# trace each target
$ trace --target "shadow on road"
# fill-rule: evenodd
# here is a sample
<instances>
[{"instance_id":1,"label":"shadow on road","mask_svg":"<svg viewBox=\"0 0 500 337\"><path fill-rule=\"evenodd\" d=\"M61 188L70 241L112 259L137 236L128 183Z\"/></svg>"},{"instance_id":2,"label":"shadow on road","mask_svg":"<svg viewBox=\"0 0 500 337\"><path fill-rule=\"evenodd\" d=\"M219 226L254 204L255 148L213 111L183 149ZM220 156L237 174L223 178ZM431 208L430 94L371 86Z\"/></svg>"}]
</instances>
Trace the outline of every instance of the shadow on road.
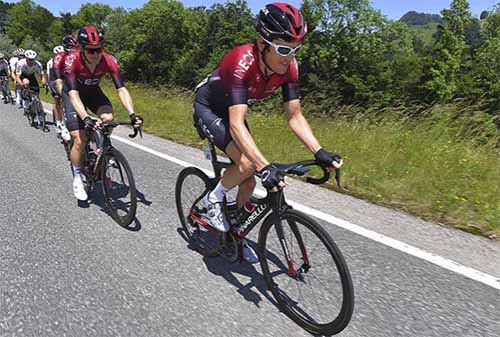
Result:
<instances>
[{"instance_id":1,"label":"shadow on road","mask_svg":"<svg viewBox=\"0 0 500 337\"><path fill-rule=\"evenodd\" d=\"M237 288L237 292L246 300L253 303L255 306L260 307L260 302L265 298L271 303L278 308L277 304L268 289L265 281L261 273L256 268L257 264L252 265L245 261L232 263L220 257L209 257L203 256L203 260L206 265L208 270L215 275L223 277L228 282ZM177 233L187 242L187 248L198 252L197 245L193 244L187 236L183 228L178 228ZM237 276L240 275L250 278L249 282L245 284L241 283ZM250 246L256 250L256 245L253 241L248 241Z\"/></svg>"}]
</instances>

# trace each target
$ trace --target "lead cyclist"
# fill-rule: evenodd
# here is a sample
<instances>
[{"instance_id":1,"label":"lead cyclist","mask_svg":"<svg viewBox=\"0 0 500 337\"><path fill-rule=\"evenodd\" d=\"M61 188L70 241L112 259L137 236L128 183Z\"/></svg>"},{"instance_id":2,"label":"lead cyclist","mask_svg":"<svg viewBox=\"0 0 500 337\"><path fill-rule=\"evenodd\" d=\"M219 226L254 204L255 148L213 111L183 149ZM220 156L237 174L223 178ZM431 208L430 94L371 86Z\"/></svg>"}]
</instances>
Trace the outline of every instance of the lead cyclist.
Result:
<instances>
[{"instance_id":1,"label":"lead cyclist","mask_svg":"<svg viewBox=\"0 0 500 337\"><path fill-rule=\"evenodd\" d=\"M228 191L238 185L237 206L241 209L246 208L256 185L254 174L257 170L261 175L263 186L267 189L285 186L284 178L279 170L259 150L250 132L246 119L250 102L268 97L281 86L282 90L284 107L287 114L289 127L320 164L332 171L341 167L342 161L340 155L328 152L319 143L302 113L299 95L297 62L295 56L307 31L307 27L300 10L286 3L272 3L265 6L258 14L256 20L257 37L255 42L236 47L224 56L218 66L209 77L197 86L194 104L194 124L200 134L206 137L229 156L233 163L224 173L218 185L206 195L203 201L208 211L207 219L211 226L221 231L228 231L230 225L224 214L222 203ZM243 255L246 261L253 263L258 261L257 256L245 240L243 246Z\"/></svg>"}]
</instances>

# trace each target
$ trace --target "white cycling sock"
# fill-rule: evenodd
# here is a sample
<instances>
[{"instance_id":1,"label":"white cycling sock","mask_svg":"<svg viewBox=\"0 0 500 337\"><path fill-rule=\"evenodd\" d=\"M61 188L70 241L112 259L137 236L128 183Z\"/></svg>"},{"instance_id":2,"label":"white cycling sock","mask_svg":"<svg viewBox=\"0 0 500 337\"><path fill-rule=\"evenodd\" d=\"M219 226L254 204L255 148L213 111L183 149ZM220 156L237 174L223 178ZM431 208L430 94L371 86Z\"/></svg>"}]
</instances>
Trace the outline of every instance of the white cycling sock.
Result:
<instances>
[{"instance_id":1,"label":"white cycling sock","mask_svg":"<svg viewBox=\"0 0 500 337\"><path fill-rule=\"evenodd\" d=\"M219 182L212 192L211 191L208 197L208 199L209 201L214 203L217 202L222 202L224 197L229 190L222 185L221 181L219 181Z\"/></svg>"},{"instance_id":2,"label":"white cycling sock","mask_svg":"<svg viewBox=\"0 0 500 337\"><path fill-rule=\"evenodd\" d=\"M81 175L81 167L77 166L73 166L73 170L74 176Z\"/></svg>"}]
</instances>

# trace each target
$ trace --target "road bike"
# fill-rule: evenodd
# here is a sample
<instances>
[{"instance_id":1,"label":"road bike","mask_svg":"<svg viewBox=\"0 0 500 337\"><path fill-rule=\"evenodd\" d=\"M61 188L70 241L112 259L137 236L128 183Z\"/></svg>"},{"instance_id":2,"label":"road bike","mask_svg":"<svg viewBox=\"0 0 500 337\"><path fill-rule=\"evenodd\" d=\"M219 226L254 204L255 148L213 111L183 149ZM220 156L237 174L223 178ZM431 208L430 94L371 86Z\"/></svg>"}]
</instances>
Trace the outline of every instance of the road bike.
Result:
<instances>
[{"instance_id":1,"label":"road bike","mask_svg":"<svg viewBox=\"0 0 500 337\"><path fill-rule=\"evenodd\" d=\"M27 118L30 126L34 126L38 128L43 132L49 131L46 125L46 114L43 108L40 111L39 108L41 105L41 100L35 92L33 88L27 88L22 91L22 96L25 103L24 114Z\"/></svg>"},{"instance_id":2,"label":"road bike","mask_svg":"<svg viewBox=\"0 0 500 337\"><path fill-rule=\"evenodd\" d=\"M137 206L137 193L135 185L135 181L129 163L123 154L111 144L111 133L113 128L122 125L131 125L131 121L113 121L109 122L98 122L95 128L91 130L86 129L86 133L87 143L84 150L83 173L84 184L88 195L96 187L98 182L101 182L102 191L108 211L113 220L123 227L128 227L135 218ZM62 140L67 156L70 161L70 153L73 143L72 139L69 141ZM134 127L134 132L128 136L134 139L138 133L142 136L142 129Z\"/></svg>"},{"instance_id":3,"label":"road bike","mask_svg":"<svg viewBox=\"0 0 500 337\"><path fill-rule=\"evenodd\" d=\"M229 232L221 232L210 226L206 217L207 210L202 201L203 197L213 189L220 179L222 169L229 167L231 163L217 160L217 155L214 145L209 142L209 158L212 162L215 177L210 178L201 170L195 167L184 168L178 175L175 192L176 205L181 224L191 247L208 257L220 256L231 262L242 261L242 240L263 220L258 234L257 251L264 278L280 309L296 323L310 333L318 335L331 335L339 333L347 326L352 316L354 305L354 292L349 269L341 252L328 232L317 222L307 215L296 210L286 202L284 190L268 191L266 196L261 198L252 197L252 201L255 205L255 210L237 225L231 226ZM317 166L324 174L319 178L307 177L306 181L313 184L321 184L329 180L329 171L313 160L287 164L274 163L284 175L303 176L311 170L307 167ZM225 199L222 206L227 220L233 216Z\"/></svg>"}]
</instances>

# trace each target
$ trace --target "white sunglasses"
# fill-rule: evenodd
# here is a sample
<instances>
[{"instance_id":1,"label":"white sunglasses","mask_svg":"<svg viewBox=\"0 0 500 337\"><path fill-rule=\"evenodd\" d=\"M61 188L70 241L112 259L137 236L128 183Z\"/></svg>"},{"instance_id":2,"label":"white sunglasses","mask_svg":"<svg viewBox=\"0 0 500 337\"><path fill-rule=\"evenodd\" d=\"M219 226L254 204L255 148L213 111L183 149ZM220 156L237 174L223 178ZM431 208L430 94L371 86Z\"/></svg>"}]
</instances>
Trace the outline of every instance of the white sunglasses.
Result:
<instances>
[{"instance_id":1,"label":"white sunglasses","mask_svg":"<svg viewBox=\"0 0 500 337\"><path fill-rule=\"evenodd\" d=\"M286 57L290 55L295 55L300 48L302 48L300 44L294 48L284 45L279 45L267 40L263 38L264 41L274 48L277 54L281 56Z\"/></svg>"}]
</instances>

